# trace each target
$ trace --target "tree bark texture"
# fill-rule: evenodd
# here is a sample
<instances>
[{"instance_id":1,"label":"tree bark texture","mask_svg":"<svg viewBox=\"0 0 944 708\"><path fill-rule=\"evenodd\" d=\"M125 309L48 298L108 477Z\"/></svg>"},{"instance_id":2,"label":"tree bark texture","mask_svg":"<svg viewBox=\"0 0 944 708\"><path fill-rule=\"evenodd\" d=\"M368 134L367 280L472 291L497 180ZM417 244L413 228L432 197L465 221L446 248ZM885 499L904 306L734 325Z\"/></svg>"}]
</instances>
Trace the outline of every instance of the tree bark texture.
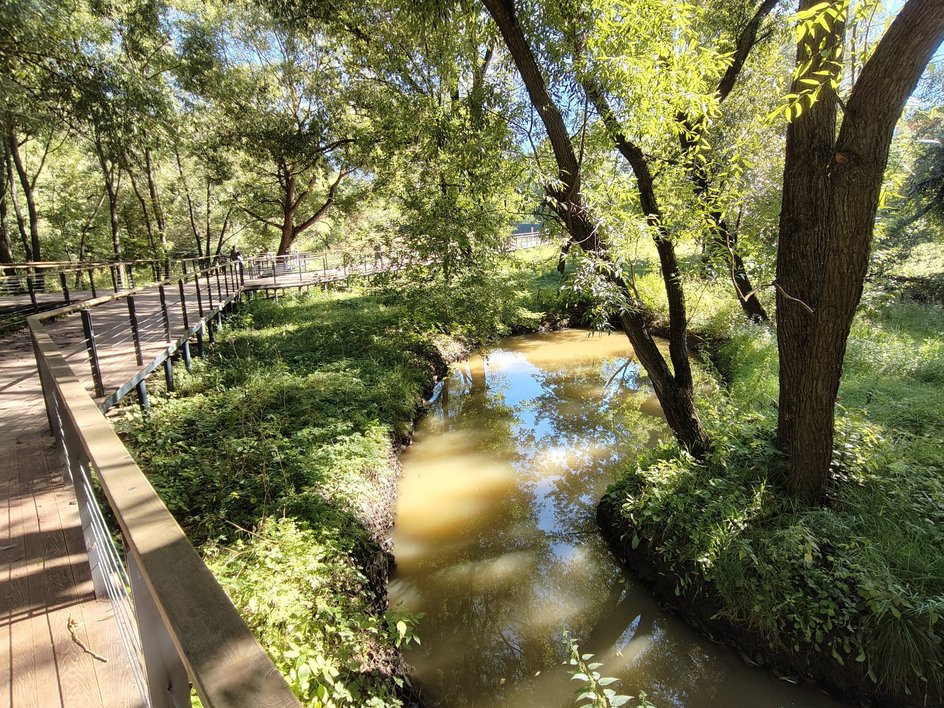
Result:
<instances>
[{"instance_id":1,"label":"tree bark texture","mask_svg":"<svg viewBox=\"0 0 944 708\"><path fill-rule=\"evenodd\" d=\"M841 127L836 137L838 99L826 86L817 102L790 123L787 133L786 157L777 264L777 312L780 385L778 444L788 461L787 486L795 496L811 503L817 499L825 486L832 457L835 407L847 339L866 275L875 216L893 132L904 105L944 35L944 3L939 0L907 0L863 69L844 109ZM826 41L841 42L841 27L833 27ZM809 50L817 36L806 36L798 52ZM801 0L800 10L816 5L816 0Z\"/></svg>"},{"instance_id":2,"label":"tree bark texture","mask_svg":"<svg viewBox=\"0 0 944 708\"><path fill-rule=\"evenodd\" d=\"M645 309L634 297L626 282L619 276L614 278L632 305L620 315L624 329L638 359L649 375L667 420L679 442L698 458L708 450L709 442L694 405L691 370L687 346L687 318L683 291L673 244L658 227L659 211L652 188L652 179L644 158L631 163L636 173L644 212L657 229L656 243L670 306L670 355L674 372L669 366L649 332ZM571 242L605 259L596 219L584 203L580 185L580 165L561 114L549 93L543 76L516 17L513 0L482 0L496 24L521 76L533 104L545 125L558 167L559 185L547 185L546 190L552 205L571 236ZM638 149L626 141L627 150Z\"/></svg>"},{"instance_id":3,"label":"tree bark texture","mask_svg":"<svg viewBox=\"0 0 944 708\"><path fill-rule=\"evenodd\" d=\"M297 237L324 217L335 202L337 190L342 180L348 173L344 169L340 170L338 176L329 187L328 193L323 203L301 223L297 223L298 212L311 194L316 175L312 176L301 192L298 192L297 175L284 163L279 170L280 176L279 180L283 190L283 212L281 224L275 224L281 231L280 242L277 255L281 256L288 255ZM271 223L264 219L257 217L265 223Z\"/></svg>"}]
</instances>

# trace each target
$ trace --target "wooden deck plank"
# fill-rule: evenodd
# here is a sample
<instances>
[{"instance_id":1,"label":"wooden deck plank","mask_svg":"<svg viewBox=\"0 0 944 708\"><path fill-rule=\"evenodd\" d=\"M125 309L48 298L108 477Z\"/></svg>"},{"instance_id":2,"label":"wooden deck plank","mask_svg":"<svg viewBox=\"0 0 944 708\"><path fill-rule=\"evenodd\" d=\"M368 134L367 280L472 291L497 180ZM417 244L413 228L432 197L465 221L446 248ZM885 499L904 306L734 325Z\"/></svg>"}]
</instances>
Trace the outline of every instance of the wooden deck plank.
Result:
<instances>
[{"instance_id":1,"label":"wooden deck plank","mask_svg":"<svg viewBox=\"0 0 944 708\"><path fill-rule=\"evenodd\" d=\"M13 642L12 701L15 706L32 706L55 705L60 703L53 664L54 660L45 616L42 612L34 613L30 589L30 576L42 572L42 559L37 557L35 547L38 525L30 481L28 477L28 444L20 439L16 447L19 488L11 501L13 535L19 540L19 552L11 565L12 628Z\"/></svg>"},{"instance_id":2,"label":"wooden deck plank","mask_svg":"<svg viewBox=\"0 0 944 708\"><path fill-rule=\"evenodd\" d=\"M84 631L84 620L81 603L94 599L94 594L89 592L90 588L80 588L76 583L73 567L74 559L67 546L66 533L59 510L59 498L63 493L66 482L61 473L53 473L51 466L58 467L58 458L49 454L47 438L35 442L37 460L45 471L45 475L40 475L37 467L35 479L38 487L42 487L42 496L37 498L37 513L43 546L42 551L47 567L41 584L42 606L50 609L47 614L61 695L62 705L89 706L101 704L101 693L93 666L94 659L83 651L73 640L69 626L72 619L78 623L75 632L87 647L91 641Z\"/></svg>"},{"instance_id":3,"label":"wooden deck plank","mask_svg":"<svg viewBox=\"0 0 944 708\"><path fill-rule=\"evenodd\" d=\"M64 475L63 463L48 432L39 383L26 333L0 339L0 448L4 453L0 458L0 708L27 706L134 706L141 705L108 603L95 600L72 485ZM86 647L106 647L98 652L109 657L106 671L98 672L95 661L73 642L68 626L70 616L78 622L77 635Z\"/></svg>"}]
</instances>

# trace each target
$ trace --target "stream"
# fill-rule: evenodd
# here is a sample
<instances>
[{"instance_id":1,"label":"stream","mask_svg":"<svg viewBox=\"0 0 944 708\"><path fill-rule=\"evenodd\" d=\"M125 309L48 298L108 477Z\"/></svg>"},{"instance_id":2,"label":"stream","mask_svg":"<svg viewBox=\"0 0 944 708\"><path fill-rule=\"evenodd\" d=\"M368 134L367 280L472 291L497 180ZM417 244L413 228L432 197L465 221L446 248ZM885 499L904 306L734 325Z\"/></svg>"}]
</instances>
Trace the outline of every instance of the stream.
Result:
<instances>
[{"instance_id":1,"label":"stream","mask_svg":"<svg viewBox=\"0 0 944 708\"><path fill-rule=\"evenodd\" d=\"M668 434L658 403L622 332L604 335L574 329L509 338L491 351L455 365L435 393L429 414L418 425L413 443L401 457L403 469L393 540L397 566L390 588L391 604L423 615L416 630L422 643L405 651L425 700L429 706L571 706L580 683L570 680L563 631L570 632L584 653L593 653L603 675L620 678L619 692L635 695L644 690L655 706L839 706L809 686L795 685L744 663L736 654L705 639L672 614L663 612L641 586L621 570L598 532L594 518L596 502L624 464Z\"/></svg>"}]
</instances>

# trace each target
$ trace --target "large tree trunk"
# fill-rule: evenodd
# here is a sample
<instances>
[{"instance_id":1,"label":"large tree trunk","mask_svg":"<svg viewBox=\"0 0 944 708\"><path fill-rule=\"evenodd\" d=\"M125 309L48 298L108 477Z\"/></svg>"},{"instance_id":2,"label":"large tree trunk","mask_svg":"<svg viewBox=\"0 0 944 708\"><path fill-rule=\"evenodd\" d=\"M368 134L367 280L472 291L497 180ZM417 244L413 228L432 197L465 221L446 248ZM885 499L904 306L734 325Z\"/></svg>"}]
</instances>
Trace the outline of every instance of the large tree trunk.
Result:
<instances>
[{"instance_id":1,"label":"large tree trunk","mask_svg":"<svg viewBox=\"0 0 944 708\"><path fill-rule=\"evenodd\" d=\"M640 150L637 160L630 160L637 177L644 211L656 229L655 238L670 308L670 355L673 372L649 332L645 308L638 302L621 276L611 276L632 304L629 310L621 314L622 324L639 361L645 367L670 426L679 442L695 456L702 457L708 449L709 442L694 405L691 371L687 346L687 317L683 290L673 243L658 226L658 211L647 166ZM529 94L532 103L543 120L557 163L560 186L548 186L546 190L552 206L571 235L571 242L601 258L606 258L596 220L584 203L580 183L580 165L561 114L549 93L542 74L516 17L512 0L482 0L495 21Z\"/></svg>"},{"instance_id":2,"label":"large tree trunk","mask_svg":"<svg viewBox=\"0 0 944 708\"><path fill-rule=\"evenodd\" d=\"M330 186L324 202L306 219L300 223L296 223L298 212L310 195L316 175L312 176L308 183L299 194L297 190L297 175L291 172L287 165L282 165L280 169L280 181L283 191L283 215L281 224L271 224L280 228L281 234L278 255L287 255L299 235L324 218L335 201L337 190L342 180L349 172L343 169L339 170L339 174ZM267 220L257 216L251 211L249 213L264 223L272 223Z\"/></svg>"},{"instance_id":3,"label":"large tree trunk","mask_svg":"<svg viewBox=\"0 0 944 708\"><path fill-rule=\"evenodd\" d=\"M285 168L283 176L283 208L280 241L276 256L287 256L290 252L296 235L294 218L296 209L296 176Z\"/></svg>"},{"instance_id":4,"label":"large tree trunk","mask_svg":"<svg viewBox=\"0 0 944 708\"><path fill-rule=\"evenodd\" d=\"M792 493L805 501L816 501L827 481L833 446L834 406L839 386L846 343L867 270L875 214L894 128L905 102L944 35L944 4L938 0L908 0L864 67L848 101L836 139L837 100L827 85L814 105L793 121L788 129L777 267L777 308L780 385L778 444L788 460L787 484ZM798 51L800 61L824 35L807 35ZM841 42L841 28L835 27L826 37L828 43ZM814 6L817 0L801 0L801 10Z\"/></svg>"}]
</instances>

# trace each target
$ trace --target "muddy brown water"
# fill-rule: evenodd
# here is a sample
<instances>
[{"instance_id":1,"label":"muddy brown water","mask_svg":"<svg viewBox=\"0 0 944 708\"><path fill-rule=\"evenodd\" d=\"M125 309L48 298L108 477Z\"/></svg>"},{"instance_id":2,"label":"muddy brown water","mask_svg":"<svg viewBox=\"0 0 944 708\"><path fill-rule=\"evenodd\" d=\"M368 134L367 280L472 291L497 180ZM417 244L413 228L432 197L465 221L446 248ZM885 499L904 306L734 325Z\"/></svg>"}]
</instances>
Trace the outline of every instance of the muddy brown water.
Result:
<instances>
[{"instance_id":1,"label":"muddy brown water","mask_svg":"<svg viewBox=\"0 0 944 708\"><path fill-rule=\"evenodd\" d=\"M391 603L424 615L416 628L422 643L406 651L425 701L432 706L570 706L578 686L561 663L566 660L565 629L602 664L601 674L620 678L619 691L633 695L644 690L656 706L839 706L810 687L792 684L744 663L737 655L704 639L676 617L661 610L646 591L621 570L595 528L595 503L626 461L667 434L661 412L622 334L592 335L580 329L508 338L490 352L454 366L435 394L430 413L419 423L413 444L402 456L403 474L393 538L397 567L391 586Z\"/></svg>"}]
</instances>

